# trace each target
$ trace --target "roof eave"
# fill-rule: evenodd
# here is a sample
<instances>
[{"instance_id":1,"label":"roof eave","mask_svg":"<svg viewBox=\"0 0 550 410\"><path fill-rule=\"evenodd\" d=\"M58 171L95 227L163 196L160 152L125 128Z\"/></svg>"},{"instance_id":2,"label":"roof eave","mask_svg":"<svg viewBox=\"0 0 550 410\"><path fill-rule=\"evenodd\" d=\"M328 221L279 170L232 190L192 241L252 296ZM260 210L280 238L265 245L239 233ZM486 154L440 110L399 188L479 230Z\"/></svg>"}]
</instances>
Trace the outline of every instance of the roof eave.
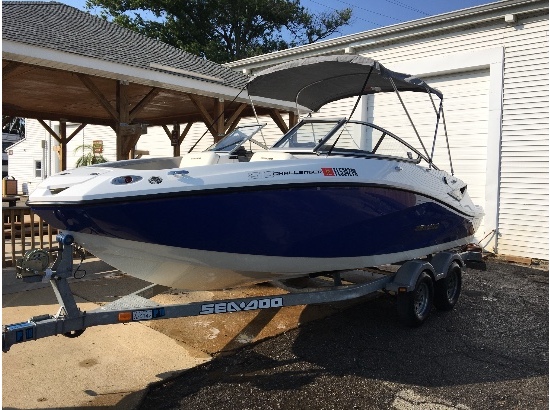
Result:
<instances>
[{"instance_id":1,"label":"roof eave","mask_svg":"<svg viewBox=\"0 0 550 410\"><path fill-rule=\"evenodd\" d=\"M127 81L134 83L211 97L231 99L238 95L240 89L217 83L169 73L153 69L146 69L66 52L27 44L10 40L2 39L2 59L46 67L118 80ZM283 101L267 100L261 102L261 106L288 111L295 111L296 107L293 103ZM245 89L236 101L243 102L248 102L248 95Z\"/></svg>"},{"instance_id":2,"label":"roof eave","mask_svg":"<svg viewBox=\"0 0 550 410\"><path fill-rule=\"evenodd\" d=\"M410 38L424 35L438 31L447 30L467 25L483 23L502 18L504 24L504 14L513 8L516 13L533 12L533 4L540 3L545 5L539 10L548 10L548 2L543 0L505 0L446 13L374 29L301 46L226 63L225 66L234 69L258 69L278 63L289 61L298 57L324 55L337 52L342 53L348 47L358 50L384 42L392 41L403 36Z\"/></svg>"}]
</instances>

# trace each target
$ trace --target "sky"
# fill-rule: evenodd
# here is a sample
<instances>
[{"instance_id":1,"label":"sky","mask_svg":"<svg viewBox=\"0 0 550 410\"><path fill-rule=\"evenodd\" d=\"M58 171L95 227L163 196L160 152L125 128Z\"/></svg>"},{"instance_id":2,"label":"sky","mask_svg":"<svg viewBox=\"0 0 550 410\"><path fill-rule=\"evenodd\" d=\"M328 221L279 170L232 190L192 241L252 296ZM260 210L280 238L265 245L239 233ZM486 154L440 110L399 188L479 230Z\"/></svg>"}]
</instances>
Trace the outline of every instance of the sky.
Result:
<instances>
[{"instance_id":1,"label":"sky","mask_svg":"<svg viewBox=\"0 0 550 410\"><path fill-rule=\"evenodd\" d=\"M335 37L352 34L435 15L485 4L492 3L492 0L301 0L301 4L313 13L329 12L346 8L352 8L353 19L352 24L341 28L340 32L330 37ZM57 0L57 1L85 10L86 0ZM98 14L98 11L92 11L93 14Z\"/></svg>"}]
</instances>

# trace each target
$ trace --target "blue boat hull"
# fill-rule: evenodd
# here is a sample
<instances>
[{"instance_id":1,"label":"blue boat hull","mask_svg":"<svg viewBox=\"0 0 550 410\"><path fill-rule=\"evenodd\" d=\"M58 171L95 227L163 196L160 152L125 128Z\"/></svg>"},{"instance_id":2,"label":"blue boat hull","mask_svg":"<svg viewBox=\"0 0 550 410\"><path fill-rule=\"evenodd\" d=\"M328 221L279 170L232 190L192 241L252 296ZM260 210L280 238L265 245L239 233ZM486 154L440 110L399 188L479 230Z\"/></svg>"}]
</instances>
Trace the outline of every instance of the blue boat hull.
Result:
<instances>
[{"instance_id":1,"label":"blue boat hull","mask_svg":"<svg viewBox=\"0 0 550 410\"><path fill-rule=\"evenodd\" d=\"M33 210L50 224L62 230L163 246L242 255L260 255L290 258L338 258L393 254L455 242L473 235L476 229L474 218L433 199L412 192L386 187L362 185L354 186L339 186L301 185L291 187L271 186L236 189L205 190L117 200L58 204L32 205Z\"/></svg>"}]
</instances>

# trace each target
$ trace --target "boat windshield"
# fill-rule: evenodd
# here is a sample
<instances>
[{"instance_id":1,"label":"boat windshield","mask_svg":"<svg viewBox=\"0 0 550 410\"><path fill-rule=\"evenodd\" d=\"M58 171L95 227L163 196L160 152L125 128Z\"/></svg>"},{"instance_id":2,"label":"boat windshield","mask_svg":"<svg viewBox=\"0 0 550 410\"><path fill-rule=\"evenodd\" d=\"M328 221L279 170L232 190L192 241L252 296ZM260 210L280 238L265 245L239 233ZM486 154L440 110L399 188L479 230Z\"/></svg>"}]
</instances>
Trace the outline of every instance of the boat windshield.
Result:
<instances>
[{"instance_id":1,"label":"boat windshield","mask_svg":"<svg viewBox=\"0 0 550 410\"><path fill-rule=\"evenodd\" d=\"M257 141L252 138L259 130L265 126L265 124L254 124L240 127L230 133L221 140L208 148L206 151L221 152L231 153L236 150L249 140L255 143L264 149L266 149L265 145Z\"/></svg>"},{"instance_id":2,"label":"boat windshield","mask_svg":"<svg viewBox=\"0 0 550 410\"><path fill-rule=\"evenodd\" d=\"M429 162L427 158L405 140L382 128L370 123L359 121L348 121L344 119L330 120L323 120L305 119L298 124L270 149L281 150L296 153L308 153L320 155L330 155L364 157L383 156L408 161L418 162L422 161Z\"/></svg>"},{"instance_id":3,"label":"boat windshield","mask_svg":"<svg viewBox=\"0 0 550 410\"><path fill-rule=\"evenodd\" d=\"M284 135L282 139L275 143L272 149L307 151L313 151L317 146L331 135L340 127L344 120L310 120L308 119L301 122Z\"/></svg>"}]
</instances>

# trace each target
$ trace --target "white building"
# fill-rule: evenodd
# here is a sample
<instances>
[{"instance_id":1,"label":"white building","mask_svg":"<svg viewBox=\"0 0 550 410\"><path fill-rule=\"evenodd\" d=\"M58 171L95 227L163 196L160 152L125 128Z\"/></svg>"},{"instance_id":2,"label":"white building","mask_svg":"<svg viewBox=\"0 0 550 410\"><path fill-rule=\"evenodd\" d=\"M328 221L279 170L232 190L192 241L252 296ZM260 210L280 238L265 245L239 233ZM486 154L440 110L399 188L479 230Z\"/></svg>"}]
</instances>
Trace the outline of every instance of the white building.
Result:
<instances>
[{"instance_id":1,"label":"white building","mask_svg":"<svg viewBox=\"0 0 550 410\"><path fill-rule=\"evenodd\" d=\"M476 203L484 207L486 214L483 225L478 232L479 240L488 234L489 248L503 254L548 259L548 176L549 94L548 1L534 0L507 0L350 35L318 43L242 60L227 65L249 74L282 62L307 56L351 53L371 57L393 70L417 75L444 93L445 114L456 174L469 183L469 191ZM394 123L391 103L377 96L376 108L372 111L372 100L364 98L360 117L396 131L402 125ZM321 110L320 115L349 112L350 101L344 101ZM434 161L448 170L444 149ZM433 131L427 128L427 140Z\"/></svg>"},{"instance_id":2,"label":"white building","mask_svg":"<svg viewBox=\"0 0 550 410\"><path fill-rule=\"evenodd\" d=\"M548 171L549 95L548 0L506 0L489 4L385 27L230 63L228 67L250 74L275 64L307 56L352 53L374 58L392 70L417 75L443 92L446 119L456 174L467 182L474 201L484 207L486 216L478 235L488 249L503 254L548 260ZM17 160L11 159L9 173L30 187L55 168L50 154L43 152L41 144L49 144L48 136L41 126L30 119L27 123L27 139L13 148ZM363 98L355 116L398 132L402 124L396 124L391 111L396 107L382 96ZM71 156L76 145L102 139L105 145L104 156L114 159L114 132L109 128L88 126L70 142L69 152ZM141 139L136 149L149 151L152 156L171 155L170 143L163 130L150 128L146 139ZM345 100L322 108L317 116L346 116L354 102ZM205 127L195 124L182 147L182 154L203 132ZM281 133L271 120L265 132L268 144L273 142ZM441 157L435 157L435 163L448 170L447 153L441 150ZM196 149L204 148L212 142L211 135L205 135ZM36 164L41 159L44 168L40 177ZM426 139L433 137L433 128L426 128ZM74 158L68 160L68 167L74 166Z\"/></svg>"}]
</instances>

